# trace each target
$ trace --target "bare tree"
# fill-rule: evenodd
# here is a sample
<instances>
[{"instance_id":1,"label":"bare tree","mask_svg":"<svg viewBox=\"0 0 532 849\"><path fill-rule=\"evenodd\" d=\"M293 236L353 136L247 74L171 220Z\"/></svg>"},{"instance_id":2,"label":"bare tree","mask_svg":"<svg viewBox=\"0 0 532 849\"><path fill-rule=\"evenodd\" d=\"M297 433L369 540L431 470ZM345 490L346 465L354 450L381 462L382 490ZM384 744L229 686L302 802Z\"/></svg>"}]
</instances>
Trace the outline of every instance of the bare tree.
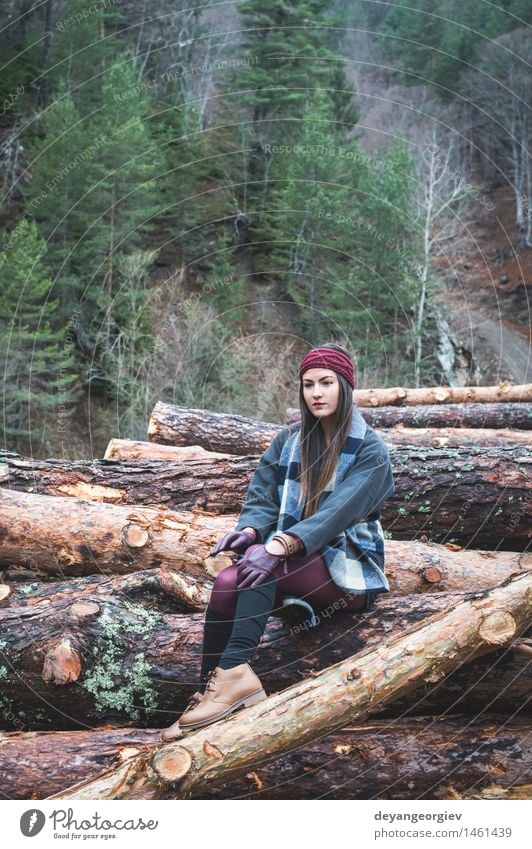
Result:
<instances>
[{"instance_id":1,"label":"bare tree","mask_svg":"<svg viewBox=\"0 0 532 849\"><path fill-rule=\"evenodd\" d=\"M462 241L464 232L464 222L463 218L468 200L475 190L468 182L461 154L461 144L455 133L440 129L438 125L432 123L428 136L420 134L416 158L417 176L417 188L414 194L414 200L420 247L417 269L418 289L414 317L414 381L416 387L420 385L424 327L427 313L433 258L449 250L450 242L454 253Z\"/></svg>"},{"instance_id":2,"label":"bare tree","mask_svg":"<svg viewBox=\"0 0 532 849\"><path fill-rule=\"evenodd\" d=\"M480 149L493 160L494 168L502 172L512 187L515 200L515 217L518 234L518 247L532 247L532 215L530 210L532 183L530 148L532 137L532 35L529 28L520 28L497 38L488 45L479 63L478 69L468 71L463 77L462 92L476 107L476 119L474 128Z\"/></svg>"}]
</instances>

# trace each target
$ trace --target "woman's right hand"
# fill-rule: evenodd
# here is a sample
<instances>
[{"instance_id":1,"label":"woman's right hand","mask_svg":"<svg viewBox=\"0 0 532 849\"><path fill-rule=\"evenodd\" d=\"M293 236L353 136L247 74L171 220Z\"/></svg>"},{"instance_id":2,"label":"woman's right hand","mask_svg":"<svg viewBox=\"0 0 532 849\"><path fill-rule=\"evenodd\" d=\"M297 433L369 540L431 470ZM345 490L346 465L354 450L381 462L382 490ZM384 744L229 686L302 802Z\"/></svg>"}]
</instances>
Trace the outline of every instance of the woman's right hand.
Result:
<instances>
[{"instance_id":1,"label":"woman's right hand","mask_svg":"<svg viewBox=\"0 0 532 849\"><path fill-rule=\"evenodd\" d=\"M242 553L255 542L255 532L251 530L244 530L242 531L232 531L225 535L215 546L211 551L209 556L215 556L223 551L230 550L238 553Z\"/></svg>"}]
</instances>

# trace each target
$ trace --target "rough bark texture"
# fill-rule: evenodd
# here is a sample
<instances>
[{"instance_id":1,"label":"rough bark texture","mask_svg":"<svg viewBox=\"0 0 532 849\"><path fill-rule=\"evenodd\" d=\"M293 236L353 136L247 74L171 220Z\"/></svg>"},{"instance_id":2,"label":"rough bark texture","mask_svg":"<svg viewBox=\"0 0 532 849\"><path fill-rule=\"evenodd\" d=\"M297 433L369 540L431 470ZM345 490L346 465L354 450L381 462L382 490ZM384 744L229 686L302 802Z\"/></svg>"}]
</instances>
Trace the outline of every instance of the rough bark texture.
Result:
<instances>
[{"instance_id":1,"label":"rough bark texture","mask_svg":"<svg viewBox=\"0 0 532 849\"><path fill-rule=\"evenodd\" d=\"M247 417L213 412L206 410L185 407L158 402L155 406L149 421L148 438L150 442L174 445L198 445L210 451L217 451L240 455L262 453L268 446L280 428L278 424L258 421Z\"/></svg>"},{"instance_id":2,"label":"rough bark texture","mask_svg":"<svg viewBox=\"0 0 532 849\"><path fill-rule=\"evenodd\" d=\"M400 425L394 428L377 430L387 443L395 445L411 445L431 447L464 447L469 446L473 448L478 446L504 448L515 448L531 446L532 438L528 431L504 429L474 428L407 428Z\"/></svg>"},{"instance_id":3,"label":"rough bark texture","mask_svg":"<svg viewBox=\"0 0 532 849\"><path fill-rule=\"evenodd\" d=\"M177 460L186 459L187 455L179 453L185 450L197 452L197 456L201 456L201 446L208 442L213 451L225 451L224 457L240 453L241 437L238 425L230 415L202 411L201 431L197 433L198 441L203 440L199 445L194 444L195 436L188 419L189 412L195 423L197 410L163 404L165 416L169 423L167 444L160 444L157 449L154 441L146 443L123 440L111 440L106 453L118 459L135 459L159 457L170 460L171 445L178 452L173 456ZM392 445L411 445L417 448L434 447L465 447L492 446L500 448L520 448L530 444L531 438L527 430L513 430L510 425L495 430L484 425L477 428L458 426L408 426L400 422L392 427L381 426L375 429L385 441ZM287 425L276 425L247 418L247 437L246 450L259 455L271 441L274 435ZM290 408L287 412L287 423L293 423L300 420L300 409ZM532 425L532 405L523 405L528 407ZM362 409L361 413L367 420L368 409Z\"/></svg>"},{"instance_id":4,"label":"rough bark texture","mask_svg":"<svg viewBox=\"0 0 532 849\"><path fill-rule=\"evenodd\" d=\"M439 447L492 446L500 448L525 447L531 445L531 436L527 431L462 428L406 428L399 426L395 428L377 430L379 434L388 444L399 445L414 445L418 448L425 447ZM229 459L232 455L210 452L199 446L168 445L124 439L110 439L103 459L125 461L143 461L157 459L166 460L170 462L181 462L192 459L207 459L215 457ZM239 436L235 433L235 447Z\"/></svg>"},{"instance_id":5,"label":"rough bark texture","mask_svg":"<svg viewBox=\"0 0 532 849\"><path fill-rule=\"evenodd\" d=\"M267 762L351 723L357 723L366 718L377 705L384 705L428 682L438 681L464 663L510 644L532 621L532 572L510 579L500 586L456 601L425 621L385 640L376 648L369 648L249 708L241 710L238 715L183 736L152 753L135 754L117 768L111 768L96 778L73 786L52 797L64 799L158 798L160 785L173 784L176 798L188 798L244 775L260 761Z\"/></svg>"},{"instance_id":6,"label":"rough bark texture","mask_svg":"<svg viewBox=\"0 0 532 849\"><path fill-rule=\"evenodd\" d=\"M204 613L186 613L194 604L205 603L205 587L191 578L183 591L183 577L166 570L151 570L131 576L78 578L63 582L1 585L0 652L3 708L0 717L5 728L48 729L88 727L106 721L122 723L135 720L165 726L176 712L183 710L198 681ZM374 645L443 609L451 598L456 604L465 594L443 593L379 598L374 609L362 615L329 609L320 612L320 624L312 629L291 608L271 617L252 664L268 692L276 692L366 647ZM500 694L497 710L522 708L529 694L532 671L525 645L502 658L495 676L473 663L453 675L443 684L433 681L409 703L415 713L440 711L449 706L478 705L483 709ZM408 700L399 710L408 710Z\"/></svg>"},{"instance_id":7,"label":"rough bark texture","mask_svg":"<svg viewBox=\"0 0 532 849\"><path fill-rule=\"evenodd\" d=\"M209 552L215 543L226 532L227 518L201 513L180 513L163 508L131 507L74 498L39 495L0 489L0 565L7 566L18 564L36 569L39 573L66 576L100 573L126 573L163 565L181 568L194 575L204 576Z\"/></svg>"},{"instance_id":8,"label":"rough bark texture","mask_svg":"<svg viewBox=\"0 0 532 849\"><path fill-rule=\"evenodd\" d=\"M358 406L364 407L441 404L460 403L526 402L532 401L532 384L516 385L504 381L495 386L472 386L458 387L442 386L415 388L394 387L386 388L354 390L353 397Z\"/></svg>"},{"instance_id":9,"label":"rough bark texture","mask_svg":"<svg viewBox=\"0 0 532 849\"><path fill-rule=\"evenodd\" d=\"M148 436L150 442L168 445L202 447L206 450L238 455L261 454L267 447L273 438L286 424L269 423L250 418L160 403L155 406L150 420ZM360 408L361 414L372 428L390 429L397 426L410 427L417 431L421 428L480 429L530 430L532 426L532 404L501 403L497 404L464 404L406 407ZM287 412L288 424L300 419L299 409L290 408Z\"/></svg>"},{"instance_id":10,"label":"rough bark texture","mask_svg":"<svg viewBox=\"0 0 532 849\"><path fill-rule=\"evenodd\" d=\"M391 595L407 595L419 593L461 590L476 590L497 584L513 573L532 568L532 555L524 552L494 552L462 549L458 546L394 540L386 540L385 569L389 582ZM207 557L202 562L202 577L187 575L188 561L184 558L178 569L154 570L152 578L150 571L133 573L128 577L116 578L112 576L98 579L106 593L142 591L147 590L152 581L162 581L162 576L168 576L172 583L160 588L181 599L188 610L200 609L210 592L205 583L233 562L233 556L223 551L216 557ZM39 599L43 593L52 598L55 584L39 583L39 572L19 566L6 566L0 573L0 609ZM76 584L76 593L92 592L97 584L93 581L81 581ZM237 517L227 517L227 526L221 529L222 534L234 527ZM190 515L187 519L191 527L201 517ZM198 604L195 598L196 594L202 597ZM206 535L211 532L207 526Z\"/></svg>"},{"instance_id":11,"label":"rough bark texture","mask_svg":"<svg viewBox=\"0 0 532 849\"><path fill-rule=\"evenodd\" d=\"M476 548L523 550L529 543L532 532L530 504L532 452L528 446L516 442L510 447L481 446L439 447L419 446L414 442L408 445L388 443L396 486L396 493L383 504L381 520L384 528L400 539L417 539L454 543ZM248 484L258 461L258 457L233 457L228 459L216 457L173 463L163 460L151 460L138 463L119 461L101 461L89 464L64 461L31 461L8 458L5 464L9 469L8 484L12 491L32 489L42 493L78 496L118 503L158 504L176 510L198 509L214 513L238 512L243 505ZM5 489L0 489L0 504L7 506L12 495ZM76 508L72 500L70 511L83 510L82 503ZM0 515L0 535L6 529Z\"/></svg>"},{"instance_id":12,"label":"rough bark texture","mask_svg":"<svg viewBox=\"0 0 532 849\"><path fill-rule=\"evenodd\" d=\"M214 574L232 561L226 553L212 559L209 555L214 543L235 526L237 516L216 516L201 512L174 512L165 508L129 507L73 498L37 495L0 489L0 566L9 567L17 565L35 570L38 575L72 576L99 573L107 574L133 572L141 569L167 565L195 575ZM396 509L397 518L391 522L395 536L406 535L404 525L409 523L414 534L426 534L435 518L441 515L450 523L457 513L446 512L445 497L432 480L424 483L435 501L434 491L440 491L442 503L434 518L428 511L431 500L421 498L415 489L405 493L403 502L409 506ZM421 559L406 558L406 563L416 571L440 564L446 570L439 547L430 553L411 540L406 548L399 546L398 557L404 557L405 552L424 552ZM453 493L458 498L457 491L467 494L469 514L464 521L464 527L476 528L472 514L483 515L478 503L473 505L474 498L480 499L486 489L477 482L471 492L457 485ZM499 567L488 554L468 551L462 562L462 573L476 563L482 563L487 585L490 581L489 562L496 568L494 575L500 577ZM508 491L506 509L522 537L531 525L518 499L514 506ZM454 588L441 583L441 575L423 575L441 590ZM420 469L412 468L407 471L413 486L422 487L414 478ZM389 540L392 557L390 564L394 578L394 540ZM508 563L517 559L507 552ZM401 576L401 585L404 591L406 576ZM455 543L445 543L451 548L460 549ZM489 524L497 526L496 519L492 517ZM481 530L483 536L489 536L488 531Z\"/></svg>"},{"instance_id":13,"label":"rough bark texture","mask_svg":"<svg viewBox=\"0 0 532 849\"><path fill-rule=\"evenodd\" d=\"M272 763L260 764L240 778L200 796L204 799L373 799L448 799L510 790L532 779L532 728L530 719L512 720L496 715L479 718L411 718L392 721L374 720L358 727L348 726L310 743ZM160 743L158 730L110 728L92 731L0 734L1 763L0 772L0 793L11 799L43 799L75 783L95 777L103 770L119 764L136 752L155 749ZM163 789L161 796L172 799L171 787Z\"/></svg>"},{"instance_id":14,"label":"rough bark texture","mask_svg":"<svg viewBox=\"0 0 532 849\"><path fill-rule=\"evenodd\" d=\"M364 408L360 410L366 421L372 428L389 428L402 424L407 427L433 427L488 428L492 429L507 428L528 430L532 429L532 405L528 403L501 403L492 403L433 405L406 407L381 407L372 409Z\"/></svg>"},{"instance_id":15,"label":"rough bark texture","mask_svg":"<svg viewBox=\"0 0 532 849\"><path fill-rule=\"evenodd\" d=\"M133 461L151 459L162 459L172 462L182 462L195 459L207 459L215 457L226 459L230 459L231 455L209 451L197 445L181 446L167 445L136 440L112 438L108 444L104 456L105 460L129 460Z\"/></svg>"}]
</instances>

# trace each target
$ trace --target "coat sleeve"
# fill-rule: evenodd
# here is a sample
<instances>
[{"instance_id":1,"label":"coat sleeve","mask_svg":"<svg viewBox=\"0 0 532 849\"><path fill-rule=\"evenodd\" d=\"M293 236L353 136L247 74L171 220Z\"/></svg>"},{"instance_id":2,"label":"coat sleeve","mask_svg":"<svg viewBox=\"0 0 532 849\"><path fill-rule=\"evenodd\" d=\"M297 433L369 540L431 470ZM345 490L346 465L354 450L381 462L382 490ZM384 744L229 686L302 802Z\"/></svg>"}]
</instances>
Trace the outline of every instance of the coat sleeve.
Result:
<instances>
[{"instance_id":1,"label":"coat sleeve","mask_svg":"<svg viewBox=\"0 0 532 849\"><path fill-rule=\"evenodd\" d=\"M305 546L305 553L309 555L315 553L349 527L365 520L370 514L378 509L381 503L395 491L391 463L386 445L379 436L370 430L367 434L356 461L344 480L336 486L332 492L323 494L319 508L313 515L294 524L289 530L299 537Z\"/></svg>"},{"instance_id":2,"label":"coat sleeve","mask_svg":"<svg viewBox=\"0 0 532 849\"><path fill-rule=\"evenodd\" d=\"M235 530L241 530L246 527L253 527L257 533L257 542L262 542L268 533L277 526L280 506L278 488L278 465L282 447L290 432L285 428L276 435L260 459L248 487L244 503Z\"/></svg>"}]
</instances>

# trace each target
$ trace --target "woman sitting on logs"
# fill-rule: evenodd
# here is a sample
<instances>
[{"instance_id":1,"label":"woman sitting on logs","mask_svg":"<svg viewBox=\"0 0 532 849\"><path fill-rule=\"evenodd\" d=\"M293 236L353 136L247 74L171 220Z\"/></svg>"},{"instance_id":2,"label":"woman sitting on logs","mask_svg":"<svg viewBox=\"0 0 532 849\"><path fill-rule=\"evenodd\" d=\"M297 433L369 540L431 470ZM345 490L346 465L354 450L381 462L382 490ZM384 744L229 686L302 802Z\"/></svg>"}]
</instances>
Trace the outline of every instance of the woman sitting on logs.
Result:
<instances>
[{"instance_id":1,"label":"woman sitting on logs","mask_svg":"<svg viewBox=\"0 0 532 849\"><path fill-rule=\"evenodd\" d=\"M388 449L382 440L366 423L353 401L354 365L347 351L339 345L329 344L310 350L300 362L299 399L302 420L281 430L261 457L247 491L236 529L217 543L210 555L226 551L236 552L238 560L217 574L205 616L200 683L181 717L160 735L165 742L181 735L182 731L199 728L221 719L239 707L251 705L266 698L261 682L249 664L271 614L284 604L298 603L309 611L311 628L319 621L314 609L359 611L371 608L375 594L390 590L384 571L384 539L380 520L380 504L395 491Z\"/></svg>"}]
</instances>

